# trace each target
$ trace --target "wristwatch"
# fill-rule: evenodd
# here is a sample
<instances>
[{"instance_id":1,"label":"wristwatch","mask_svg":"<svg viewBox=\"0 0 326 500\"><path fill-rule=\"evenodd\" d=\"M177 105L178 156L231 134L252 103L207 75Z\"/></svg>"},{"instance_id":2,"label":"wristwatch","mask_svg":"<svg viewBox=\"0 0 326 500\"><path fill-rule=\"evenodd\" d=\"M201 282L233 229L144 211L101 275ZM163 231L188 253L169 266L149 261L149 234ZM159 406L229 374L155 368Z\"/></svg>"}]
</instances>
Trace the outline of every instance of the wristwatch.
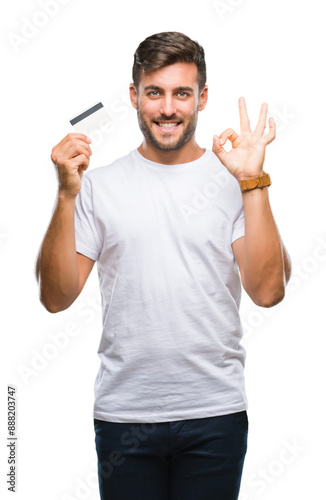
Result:
<instances>
[{"instance_id":1,"label":"wristwatch","mask_svg":"<svg viewBox=\"0 0 326 500\"><path fill-rule=\"evenodd\" d=\"M241 180L239 181L240 185L241 191L245 191L250 190L257 188L262 188L268 186L272 184L269 174L263 171L263 175L255 178Z\"/></svg>"}]
</instances>

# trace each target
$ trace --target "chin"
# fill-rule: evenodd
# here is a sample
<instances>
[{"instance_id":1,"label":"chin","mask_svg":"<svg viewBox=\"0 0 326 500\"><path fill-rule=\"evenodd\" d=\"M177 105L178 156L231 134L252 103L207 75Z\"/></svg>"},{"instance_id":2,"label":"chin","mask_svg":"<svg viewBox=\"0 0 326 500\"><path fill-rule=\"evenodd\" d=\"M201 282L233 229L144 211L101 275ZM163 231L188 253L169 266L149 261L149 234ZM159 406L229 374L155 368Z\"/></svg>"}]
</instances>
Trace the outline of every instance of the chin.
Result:
<instances>
[{"instance_id":1,"label":"chin","mask_svg":"<svg viewBox=\"0 0 326 500\"><path fill-rule=\"evenodd\" d=\"M170 152L176 151L180 149L184 146L185 143L183 142L181 143L177 142L169 143L165 143L157 141L155 141L151 143L152 145L161 151Z\"/></svg>"}]
</instances>

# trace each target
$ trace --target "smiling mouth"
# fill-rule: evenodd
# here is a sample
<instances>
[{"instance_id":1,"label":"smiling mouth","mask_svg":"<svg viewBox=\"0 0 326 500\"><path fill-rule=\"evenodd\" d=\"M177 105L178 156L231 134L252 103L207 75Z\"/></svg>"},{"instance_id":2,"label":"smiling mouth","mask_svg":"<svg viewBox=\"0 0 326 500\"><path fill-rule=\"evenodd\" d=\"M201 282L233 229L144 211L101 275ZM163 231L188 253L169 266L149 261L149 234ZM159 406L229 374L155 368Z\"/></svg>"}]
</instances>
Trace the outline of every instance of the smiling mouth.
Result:
<instances>
[{"instance_id":1,"label":"smiling mouth","mask_svg":"<svg viewBox=\"0 0 326 500\"><path fill-rule=\"evenodd\" d=\"M179 126L181 122L171 121L159 121L161 122L155 121L155 124L162 130L167 131L171 131L175 129Z\"/></svg>"}]
</instances>

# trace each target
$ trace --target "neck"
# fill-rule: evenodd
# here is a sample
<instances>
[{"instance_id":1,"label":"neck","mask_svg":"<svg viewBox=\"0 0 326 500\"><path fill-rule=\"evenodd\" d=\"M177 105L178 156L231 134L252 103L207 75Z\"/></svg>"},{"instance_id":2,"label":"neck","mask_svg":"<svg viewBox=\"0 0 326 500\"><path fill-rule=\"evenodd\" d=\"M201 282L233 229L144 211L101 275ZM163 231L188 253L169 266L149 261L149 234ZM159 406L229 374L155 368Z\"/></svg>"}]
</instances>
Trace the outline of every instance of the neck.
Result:
<instances>
[{"instance_id":1,"label":"neck","mask_svg":"<svg viewBox=\"0 0 326 500\"><path fill-rule=\"evenodd\" d=\"M158 163L171 165L176 164L188 163L194 161L198 159L204 154L204 150L195 142L190 141L181 148L177 150L169 152L162 151L155 147L144 139L143 143L139 146L138 151L142 156L151 161Z\"/></svg>"}]
</instances>

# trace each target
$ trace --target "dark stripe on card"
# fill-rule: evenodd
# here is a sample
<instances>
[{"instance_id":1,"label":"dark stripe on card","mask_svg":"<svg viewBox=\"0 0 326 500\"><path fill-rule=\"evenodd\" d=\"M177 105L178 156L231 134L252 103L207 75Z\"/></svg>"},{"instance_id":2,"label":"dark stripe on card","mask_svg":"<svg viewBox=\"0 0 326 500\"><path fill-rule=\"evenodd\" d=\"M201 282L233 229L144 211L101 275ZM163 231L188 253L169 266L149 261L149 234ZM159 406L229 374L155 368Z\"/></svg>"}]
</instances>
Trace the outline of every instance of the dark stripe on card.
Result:
<instances>
[{"instance_id":1,"label":"dark stripe on card","mask_svg":"<svg viewBox=\"0 0 326 500\"><path fill-rule=\"evenodd\" d=\"M99 103L95 105L86 111L82 113L76 117L71 120L70 121L70 122L72 126L76 124L82 120L86 118L103 107L103 105L100 101Z\"/></svg>"}]
</instances>

